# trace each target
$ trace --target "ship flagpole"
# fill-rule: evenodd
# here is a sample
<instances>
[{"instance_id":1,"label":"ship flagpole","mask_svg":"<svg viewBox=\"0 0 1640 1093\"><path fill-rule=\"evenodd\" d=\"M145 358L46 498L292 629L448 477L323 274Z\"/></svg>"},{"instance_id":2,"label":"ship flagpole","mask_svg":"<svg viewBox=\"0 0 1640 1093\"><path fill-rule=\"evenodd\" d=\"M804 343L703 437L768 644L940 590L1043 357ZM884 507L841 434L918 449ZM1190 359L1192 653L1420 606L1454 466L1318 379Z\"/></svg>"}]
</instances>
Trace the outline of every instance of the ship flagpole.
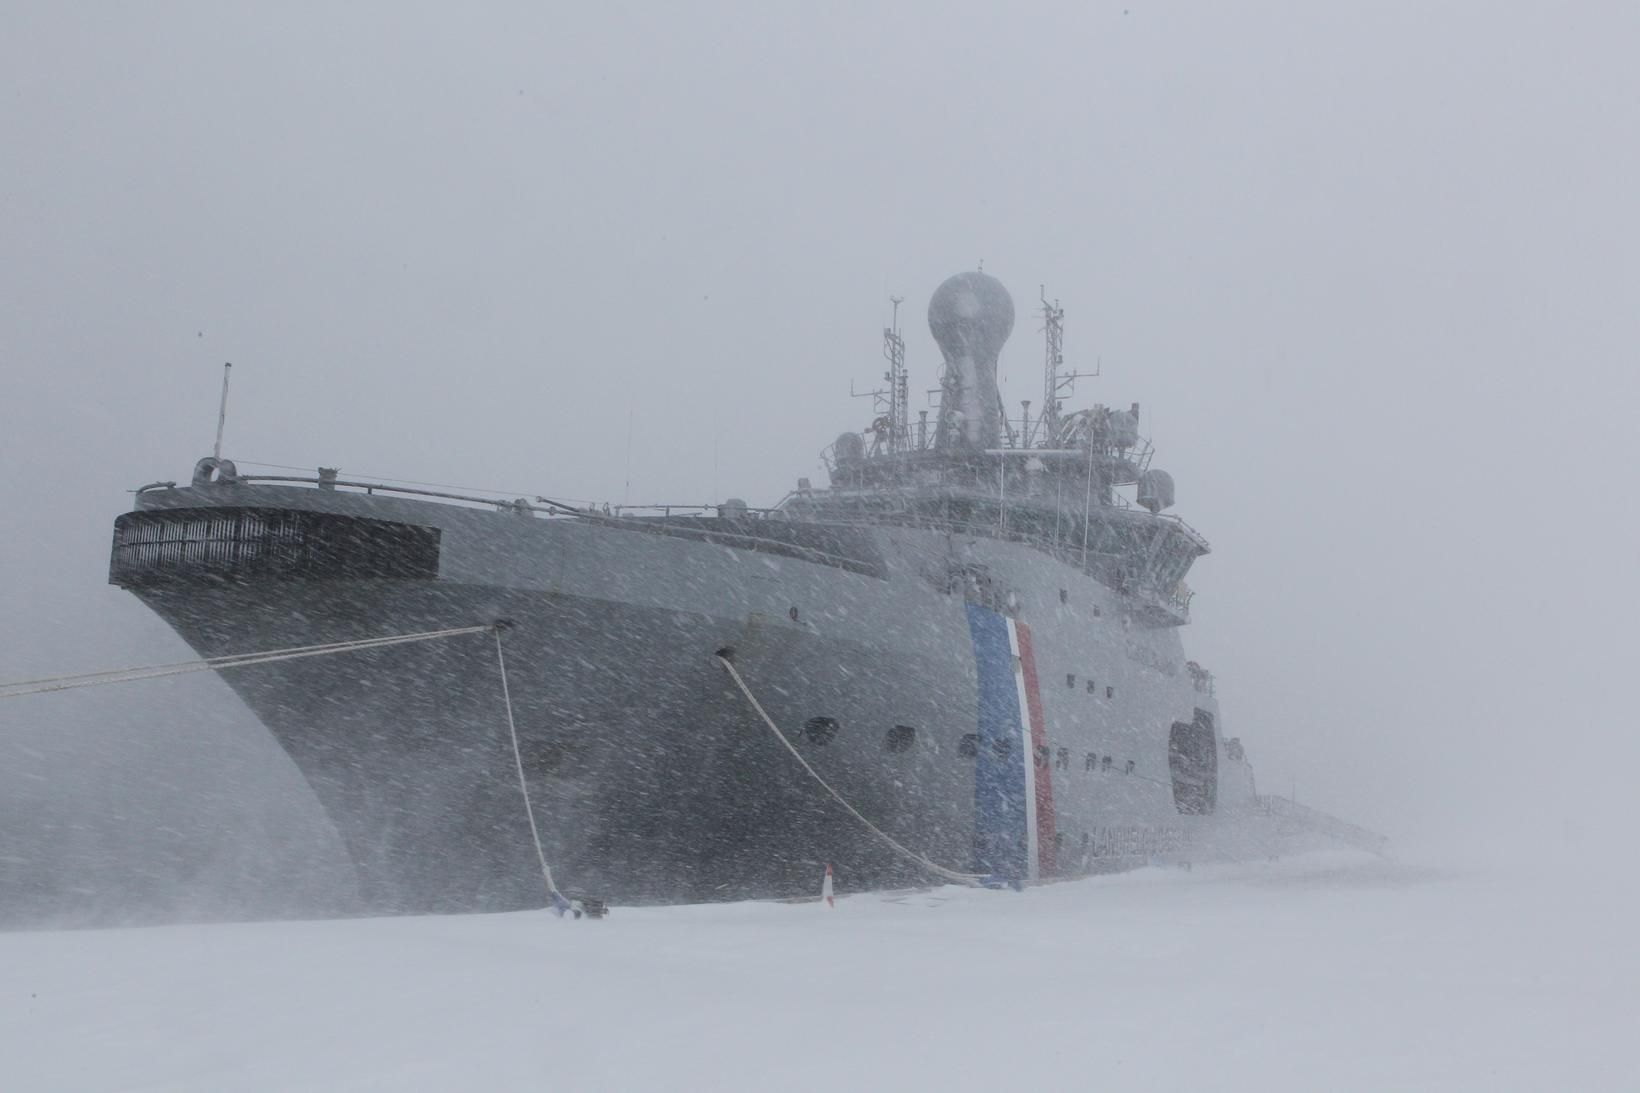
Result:
<instances>
[{"instance_id":1,"label":"ship flagpole","mask_svg":"<svg viewBox=\"0 0 1640 1093\"><path fill-rule=\"evenodd\" d=\"M232 363L225 363L219 408L219 415L213 452L213 459L220 461L222 453L222 445L231 371Z\"/></svg>"}]
</instances>

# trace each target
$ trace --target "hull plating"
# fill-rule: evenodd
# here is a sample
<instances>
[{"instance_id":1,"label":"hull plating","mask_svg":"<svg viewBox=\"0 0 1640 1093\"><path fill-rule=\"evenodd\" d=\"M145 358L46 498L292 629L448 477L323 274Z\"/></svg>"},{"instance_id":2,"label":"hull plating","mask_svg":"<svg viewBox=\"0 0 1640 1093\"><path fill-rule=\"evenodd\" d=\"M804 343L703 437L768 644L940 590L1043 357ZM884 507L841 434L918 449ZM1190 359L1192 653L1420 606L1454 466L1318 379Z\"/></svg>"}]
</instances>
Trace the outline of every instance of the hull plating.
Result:
<instances>
[{"instance_id":1,"label":"hull plating","mask_svg":"<svg viewBox=\"0 0 1640 1093\"><path fill-rule=\"evenodd\" d=\"M806 758L861 811L905 844L956 868L1068 875L1174 853L1228 825L1249 798L1235 763L1222 771L1218 816L1180 815L1169 772L1169 728L1216 709L1185 670L1177 629L1134 626L1116 596L1081 573L1017 544L890 528L870 531L882 563L875 573L569 520L533 520L455 507L311 490L236 486L164 491L144 498L146 510L229 504L339 511L439 528L444 546L437 580L158 581L135 590L201 654L210 655L512 619L504 644L527 776L558 879L564 887L627 902L809 894L829 861L842 889L901 885L925 879L870 836L811 781L750 711L712 656L723 647ZM540 905L540 884L508 743L493 639L469 638L251 668L224 676L297 762L348 844L368 907L381 911L496 910ZM981 565L999 602L975 606L946 575ZM1016 688L1024 630L1036 684ZM983 634L1004 627L1002 654Z\"/></svg>"}]
</instances>

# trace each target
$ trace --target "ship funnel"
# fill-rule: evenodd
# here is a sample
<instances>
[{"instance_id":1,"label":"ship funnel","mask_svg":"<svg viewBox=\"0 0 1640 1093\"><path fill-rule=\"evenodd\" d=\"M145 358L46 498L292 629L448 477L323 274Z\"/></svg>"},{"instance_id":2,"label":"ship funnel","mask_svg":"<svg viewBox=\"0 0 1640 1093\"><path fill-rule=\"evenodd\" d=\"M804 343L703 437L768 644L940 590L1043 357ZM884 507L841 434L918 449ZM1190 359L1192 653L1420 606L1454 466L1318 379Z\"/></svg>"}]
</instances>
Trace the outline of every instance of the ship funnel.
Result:
<instances>
[{"instance_id":1,"label":"ship funnel","mask_svg":"<svg viewBox=\"0 0 1640 1093\"><path fill-rule=\"evenodd\" d=\"M983 450L999 447L1003 413L997 385L997 364L999 354L1013 327L1014 309L1010 294L998 280L981 272L963 272L949 278L936 289L929 304L929 325L946 361L935 447L943 450L972 449Z\"/></svg>"}]
</instances>

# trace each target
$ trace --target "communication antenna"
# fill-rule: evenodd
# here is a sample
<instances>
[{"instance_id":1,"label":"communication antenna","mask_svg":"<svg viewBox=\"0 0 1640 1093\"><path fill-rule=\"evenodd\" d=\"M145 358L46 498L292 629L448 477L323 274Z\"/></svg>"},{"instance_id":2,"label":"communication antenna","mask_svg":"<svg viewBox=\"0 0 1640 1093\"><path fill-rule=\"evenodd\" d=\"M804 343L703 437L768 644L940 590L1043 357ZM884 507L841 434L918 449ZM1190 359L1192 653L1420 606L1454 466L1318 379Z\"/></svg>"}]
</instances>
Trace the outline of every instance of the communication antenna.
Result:
<instances>
[{"instance_id":1,"label":"communication antenna","mask_svg":"<svg viewBox=\"0 0 1640 1093\"><path fill-rule=\"evenodd\" d=\"M893 315L891 326L884 329L883 351L890 367L884 378L889 382L890 402L891 450L897 452L907 451L910 447L908 373L905 362L905 341L898 328L898 308L905 298L892 295Z\"/></svg>"},{"instance_id":2,"label":"communication antenna","mask_svg":"<svg viewBox=\"0 0 1640 1093\"><path fill-rule=\"evenodd\" d=\"M883 328L883 354L890 367L882 376L887 387L865 391L850 389L851 397L872 398L877 417L873 424L872 454L903 452L910 449L908 374L905 363L905 343L898 326L898 309L904 298L891 295L893 318L890 326Z\"/></svg>"},{"instance_id":3,"label":"communication antenna","mask_svg":"<svg viewBox=\"0 0 1640 1093\"><path fill-rule=\"evenodd\" d=\"M1042 447L1053 447L1057 445L1060 420L1060 400L1074 391L1075 381L1080 378L1096 378L1101 373L1097 367L1093 373L1061 372L1064 363L1063 346L1063 327L1064 311L1057 298L1050 304L1045 294L1045 286L1039 286L1045 338L1044 401L1038 421L1038 428L1042 434ZM1031 440L1027 438L1026 445L1032 447Z\"/></svg>"},{"instance_id":4,"label":"communication antenna","mask_svg":"<svg viewBox=\"0 0 1640 1093\"><path fill-rule=\"evenodd\" d=\"M213 457L220 462L222 450L222 445L232 363L225 363L219 409L219 415L213 452Z\"/></svg>"}]
</instances>

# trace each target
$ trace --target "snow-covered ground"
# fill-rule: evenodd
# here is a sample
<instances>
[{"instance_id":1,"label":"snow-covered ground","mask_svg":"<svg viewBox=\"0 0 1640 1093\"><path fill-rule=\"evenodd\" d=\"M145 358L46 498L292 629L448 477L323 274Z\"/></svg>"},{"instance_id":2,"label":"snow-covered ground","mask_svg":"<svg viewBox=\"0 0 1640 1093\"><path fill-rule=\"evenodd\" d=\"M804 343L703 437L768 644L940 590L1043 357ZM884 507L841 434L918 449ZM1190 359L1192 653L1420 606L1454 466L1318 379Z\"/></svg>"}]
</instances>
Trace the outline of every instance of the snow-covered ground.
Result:
<instances>
[{"instance_id":1,"label":"snow-covered ground","mask_svg":"<svg viewBox=\"0 0 1640 1093\"><path fill-rule=\"evenodd\" d=\"M1458 871L1330 854L1277 863L1143 872L1011 893L948 888L898 897L855 896L824 906L760 904L617 910L604 922L564 922L545 914L229 924L0 934L0 1088L11 1090L889 1089L1640 1090L1640 951L1622 882L1595 872Z\"/></svg>"}]
</instances>

